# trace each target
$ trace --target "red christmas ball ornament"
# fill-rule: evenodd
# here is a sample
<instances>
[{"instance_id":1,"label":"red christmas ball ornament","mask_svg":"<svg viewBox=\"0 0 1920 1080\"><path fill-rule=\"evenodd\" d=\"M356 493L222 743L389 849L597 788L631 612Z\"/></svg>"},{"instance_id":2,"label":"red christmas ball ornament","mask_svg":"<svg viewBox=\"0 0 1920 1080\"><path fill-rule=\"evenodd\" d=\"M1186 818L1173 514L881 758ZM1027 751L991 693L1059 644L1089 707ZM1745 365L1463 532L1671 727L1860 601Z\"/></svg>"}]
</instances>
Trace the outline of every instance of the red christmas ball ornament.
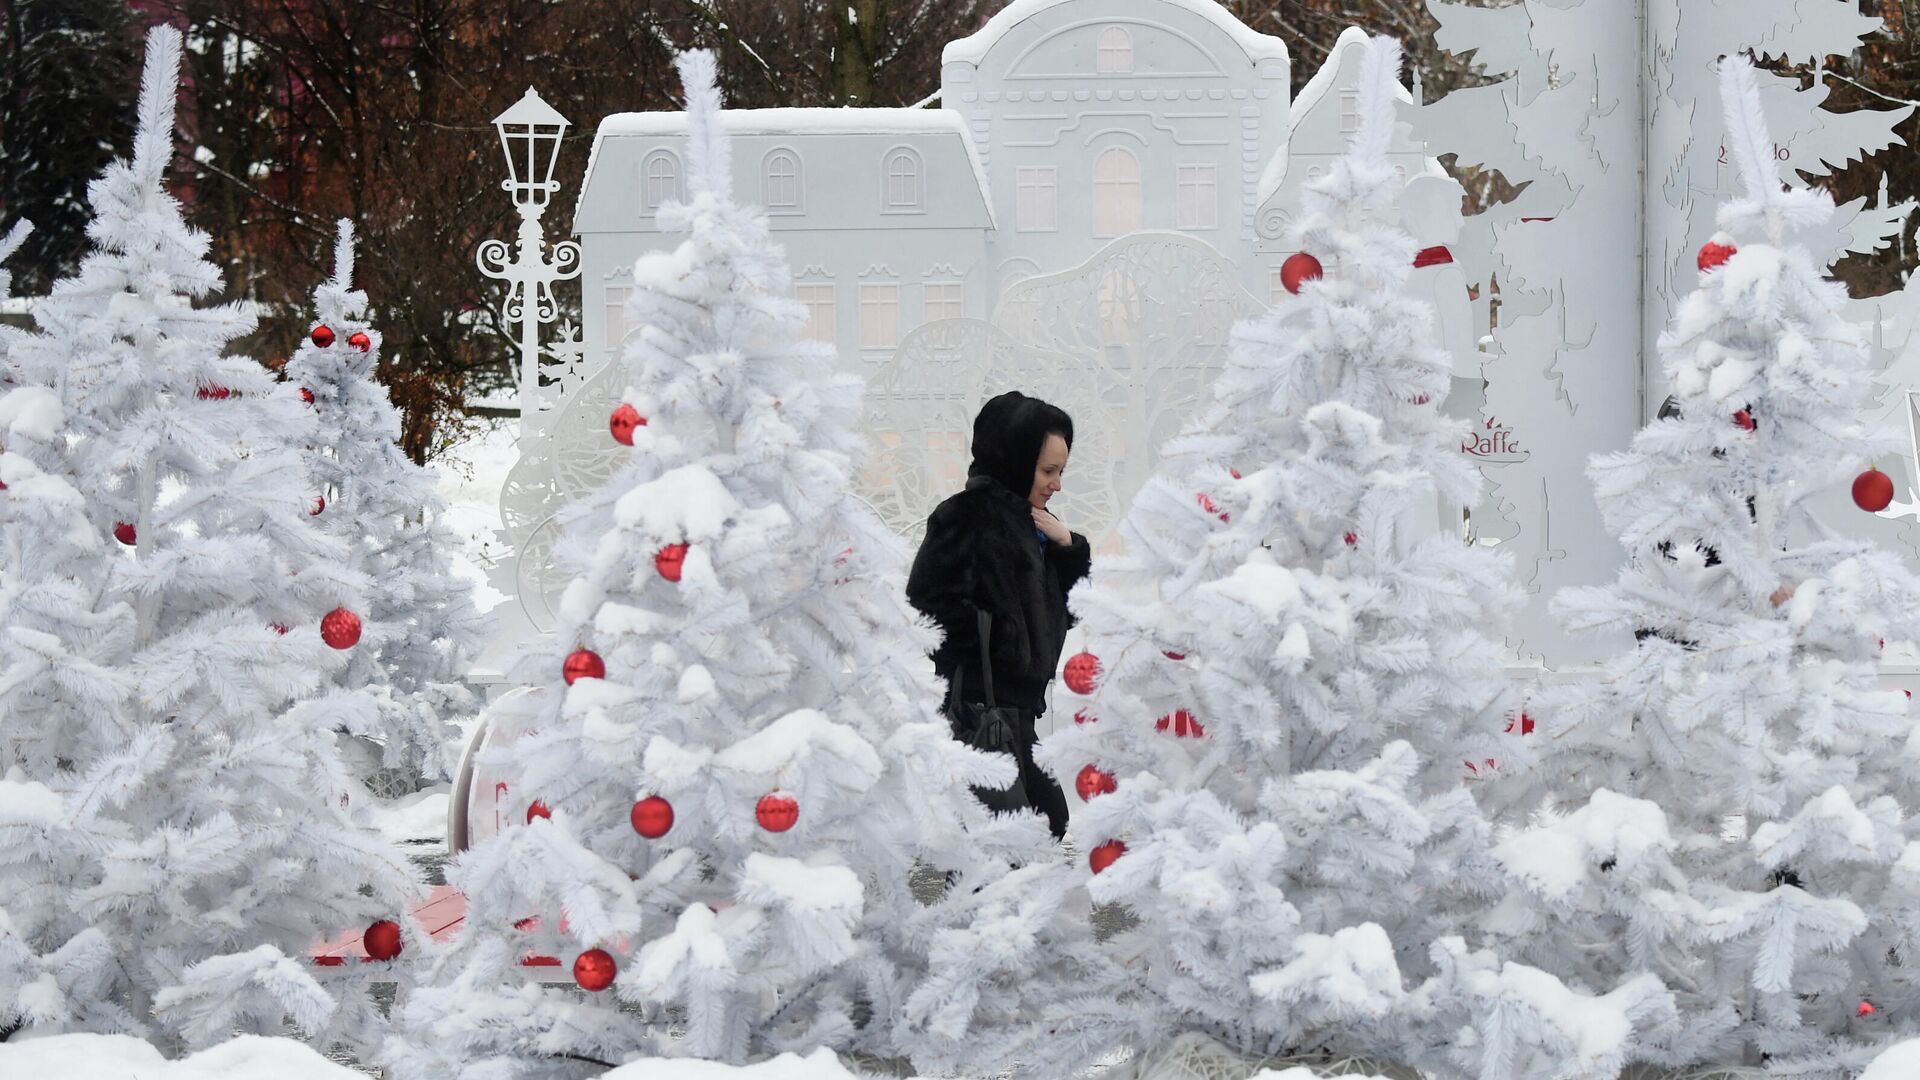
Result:
<instances>
[{"instance_id":1,"label":"red christmas ball ornament","mask_svg":"<svg viewBox=\"0 0 1920 1080\"><path fill-rule=\"evenodd\" d=\"M580 647L568 655L563 662L563 678L567 685L572 685L577 679L584 678L600 679L605 677L606 669L604 661L596 652Z\"/></svg>"},{"instance_id":2,"label":"red christmas ball ornament","mask_svg":"<svg viewBox=\"0 0 1920 1080\"><path fill-rule=\"evenodd\" d=\"M756 804L755 814L758 824L767 831L777 833L788 831L796 824L800 809L797 801L790 797L779 793L771 793L761 797Z\"/></svg>"},{"instance_id":3,"label":"red christmas ball ornament","mask_svg":"<svg viewBox=\"0 0 1920 1080\"><path fill-rule=\"evenodd\" d=\"M394 959L404 950L400 926L392 920L382 919L371 924L363 934L362 943L369 957L374 960L385 961Z\"/></svg>"},{"instance_id":4,"label":"red christmas ball ornament","mask_svg":"<svg viewBox=\"0 0 1920 1080\"><path fill-rule=\"evenodd\" d=\"M315 346L322 348L330 347L335 339L334 331L329 327L323 324L315 327L310 334L310 339Z\"/></svg>"},{"instance_id":5,"label":"red christmas ball ornament","mask_svg":"<svg viewBox=\"0 0 1920 1080\"><path fill-rule=\"evenodd\" d=\"M309 388L305 387L300 387L300 395L304 403L310 406L316 404L316 397L313 391Z\"/></svg>"},{"instance_id":6,"label":"red christmas ball ornament","mask_svg":"<svg viewBox=\"0 0 1920 1080\"><path fill-rule=\"evenodd\" d=\"M1170 729L1177 738L1203 738L1206 731L1189 710L1181 709L1171 714L1163 716L1156 721L1155 728L1157 732L1166 732Z\"/></svg>"},{"instance_id":7,"label":"red christmas ball ornament","mask_svg":"<svg viewBox=\"0 0 1920 1080\"><path fill-rule=\"evenodd\" d=\"M325 510L326 505L326 501L323 496L316 495L311 503L309 512L310 516L317 516Z\"/></svg>"},{"instance_id":8,"label":"red christmas ball ornament","mask_svg":"<svg viewBox=\"0 0 1920 1080\"><path fill-rule=\"evenodd\" d=\"M1758 425L1750 409L1743 408L1733 413L1733 422L1744 431L1754 431Z\"/></svg>"},{"instance_id":9,"label":"red christmas ball ornament","mask_svg":"<svg viewBox=\"0 0 1920 1080\"><path fill-rule=\"evenodd\" d=\"M620 444L629 446L633 444L634 433L637 428L648 424L648 420L644 417L630 404L623 403L610 414L609 427L612 437Z\"/></svg>"},{"instance_id":10,"label":"red christmas ball ornament","mask_svg":"<svg viewBox=\"0 0 1920 1080\"><path fill-rule=\"evenodd\" d=\"M1894 488L1891 476L1875 468L1871 468L1857 476L1852 485L1852 498L1861 509L1871 512L1877 512L1886 508L1893 500Z\"/></svg>"},{"instance_id":11,"label":"red christmas ball ornament","mask_svg":"<svg viewBox=\"0 0 1920 1080\"><path fill-rule=\"evenodd\" d=\"M1174 661L1182 661L1186 658L1186 654L1169 650L1163 650L1163 655L1167 658Z\"/></svg>"},{"instance_id":12,"label":"red christmas ball ornament","mask_svg":"<svg viewBox=\"0 0 1920 1080\"><path fill-rule=\"evenodd\" d=\"M1085 695L1093 691L1101 669L1098 658L1092 653L1083 651L1070 658L1064 666L1063 680L1068 688L1075 693Z\"/></svg>"},{"instance_id":13,"label":"red christmas ball ornament","mask_svg":"<svg viewBox=\"0 0 1920 1080\"><path fill-rule=\"evenodd\" d=\"M1301 252L1290 256L1283 262L1281 269L1281 283L1288 293L1297 295L1305 281L1316 280L1323 278L1323 266L1317 258L1305 252Z\"/></svg>"},{"instance_id":14,"label":"red christmas ball ornament","mask_svg":"<svg viewBox=\"0 0 1920 1080\"><path fill-rule=\"evenodd\" d=\"M1242 479L1242 474L1235 468L1230 467L1229 472L1232 479L1237 480Z\"/></svg>"},{"instance_id":15,"label":"red christmas ball ornament","mask_svg":"<svg viewBox=\"0 0 1920 1080\"><path fill-rule=\"evenodd\" d=\"M344 608L336 608L321 619L321 635L326 644L335 649L342 650L353 647L360 639L362 631L361 619L354 613Z\"/></svg>"},{"instance_id":16,"label":"red christmas ball ornament","mask_svg":"<svg viewBox=\"0 0 1920 1080\"><path fill-rule=\"evenodd\" d=\"M1357 534L1352 531L1348 531L1343 534L1343 540L1346 545L1351 547L1357 545Z\"/></svg>"},{"instance_id":17,"label":"red christmas ball ornament","mask_svg":"<svg viewBox=\"0 0 1920 1080\"><path fill-rule=\"evenodd\" d=\"M1523 709L1517 718L1510 718L1504 732L1511 734L1517 730L1522 735L1532 734L1535 727L1535 722Z\"/></svg>"},{"instance_id":18,"label":"red christmas ball ornament","mask_svg":"<svg viewBox=\"0 0 1920 1080\"><path fill-rule=\"evenodd\" d=\"M688 545L684 543L669 544L659 550L655 558L656 569L660 576L670 582L679 582L682 577L685 559L688 551Z\"/></svg>"},{"instance_id":19,"label":"red christmas ball ornament","mask_svg":"<svg viewBox=\"0 0 1920 1080\"><path fill-rule=\"evenodd\" d=\"M544 819L551 819L551 810L543 801L535 800L529 806L526 812L525 819L528 824L537 818Z\"/></svg>"},{"instance_id":20,"label":"red christmas ball ornament","mask_svg":"<svg viewBox=\"0 0 1920 1080\"><path fill-rule=\"evenodd\" d=\"M1877 1011L1876 1007L1866 1000L1862 1000L1858 1005L1856 1009L1856 1015L1859 1017L1866 1017L1874 1015Z\"/></svg>"},{"instance_id":21,"label":"red christmas ball ornament","mask_svg":"<svg viewBox=\"0 0 1920 1080\"><path fill-rule=\"evenodd\" d=\"M661 838L671 830L674 822L674 811L668 800L655 795L636 801L630 812L630 821L635 831L644 838L651 840Z\"/></svg>"},{"instance_id":22,"label":"red christmas ball ornament","mask_svg":"<svg viewBox=\"0 0 1920 1080\"><path fill-rule=\"evenodd\" d=\"M369 335L363 331L354 331L347 340L350 346L363 352L370 352L371 340Z\"/></svg>"},{"instance_id":23,"label":"red christmas ball ornament","mask_svg":"<svg viewBox=\"0 0 1920 1080\"><path fill-rule=\"evenodd\" d=\"M1076 725L1081 725L1098 722L1098 718L1090 714L1085 709L1076 711L1073 718Z\"/></svg>"},{"instance_id":24,"label":"red christmas ball ornament","mask_svg":"<svg viewBox=\"0 0 1920 1080\"><path fill-rule=\"evenodd\" d=\"M573 964L573 972L576 983L582 988L591 992L599 992L611 986L617 973L617 965L612 956L603 949L593 948L580 953Z\"/></svg>"},{"instance_id":25,"label":"red christmas ball ornament","mask_svg":"<svg viewBox=\"0 0 1920 1080\"><path fill-rule=\"evenodd\" d=\"M1116 839L1107 841L1093 848L1089 855L1089 866L1093 874L1100 874L1126 853L1127 847L1123 842Z\"/></svg>"},{"instance_id":26,"label":"red christmas ball ornament","mask_svg":"<svg viewBox=\"0 0 1920 1080\"><path fill-rule=\"evenodd\" d=\"M134 524L123 522L116 522L113 528L113 535L117 541L123 545L130 547L136 545L137 535Z\"/></svg>"},{"instance_id":27,"label":"red christmas ball ornament","mask_svg":"<svg viewBox=\"0 0 1920 1080\"><path fill-rule=\"evenodd\" d=\"M1097 795L1111 793L1117 790L1117 780L1111 775L1091 764L1082 767L1076 777L1075 788L1082 801L1089 801Z\"/></svg>"},{"instance_id":28,"label":"red christmas ball ornament","mask_svg":"<svg viewBox=\"0 0 1920 1080\"><path fill-rule=\"evenodd\" d=\"M1738 250L1729 234L1722 232L1718 233L1699 249L1696 262L1699 271L1704 274L1713 271L1731 259Z\"/></svg>"}]
</instances>

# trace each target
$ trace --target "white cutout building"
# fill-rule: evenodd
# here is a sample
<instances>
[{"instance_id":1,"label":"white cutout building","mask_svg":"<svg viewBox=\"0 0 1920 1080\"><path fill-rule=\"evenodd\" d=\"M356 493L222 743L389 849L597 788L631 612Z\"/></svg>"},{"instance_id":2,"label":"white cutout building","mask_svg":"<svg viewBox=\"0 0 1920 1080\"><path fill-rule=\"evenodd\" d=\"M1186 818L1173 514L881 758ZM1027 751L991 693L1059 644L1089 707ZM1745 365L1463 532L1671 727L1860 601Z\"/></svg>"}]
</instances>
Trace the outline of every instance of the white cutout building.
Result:
<instances>
[{"instance_id":1,"label":"white cutout building","mask_svg":"<svg viewBox=\"0 0 1920 1080\"><path fill-rule=\"evenodd\" d=\"M1349 29L1296 101L1290 100L1288 51L1282 40L1251 31L1212 0L1016 0L972 35L945 48L938 107L730 110L721 119L732 136L736 197L765 207L775 237L786 247L811 334L835 346L844 369L868 380L868 496L901 533L915 532L935 503L961 486L973 413L987 396L1016 387L1064 406L1080 432L1062 512L1075 527L1103 538L1152 467L1155 449L1194 413L1224 355L1230 326L1281 297L1277 276L1302 187L1342 151L1353 126L1363 33ZM579 360L553 370L539 402L501 500L511 549L500 586L518 599L492 655L551 624L552 593L564 584L547 565L559 507L607 477L619 459L604 422L621 389L615 382L635 259L679 240L656 229L654 210L683 193L684 113L610 115L600 123L576 211L585 320ZM1420 237L1438 250L1458 235L1460 192L1404 124L1393 145ZM1453 349L1474 351L1464 281L1444 257L1414 275L1434 296Z\"/></svg>"}]
</instances>

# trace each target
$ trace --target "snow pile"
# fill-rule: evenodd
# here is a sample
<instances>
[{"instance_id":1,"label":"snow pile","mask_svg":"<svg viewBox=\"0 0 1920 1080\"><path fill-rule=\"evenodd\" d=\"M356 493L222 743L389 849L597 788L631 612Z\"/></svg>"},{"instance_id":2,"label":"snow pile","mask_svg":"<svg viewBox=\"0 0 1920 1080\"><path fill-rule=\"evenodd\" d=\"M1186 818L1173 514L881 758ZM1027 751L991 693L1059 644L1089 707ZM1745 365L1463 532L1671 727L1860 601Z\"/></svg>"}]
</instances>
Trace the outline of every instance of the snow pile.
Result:
<instances>
[{"instance_id":1,"label":"snow pile","mask_svg":"<svg viewBox=\"0 0 1920 1080\"><path fill-rule=\"evenodd\" d=\"M365 1080L365 1075L327 1059L307 1044L285 1038L241 1036L178 1060L168 1061L149 1043L128 1035L71 1034L0 1044L0 1076L22 1080L57 1077L61 1080L315 1080ZM810 1074L794 1073L794 1077L810 1080ZM821 1072L821 1077L847 1075ZM668 1075L649 1073L650 1078Z\"/></svg>"}]
</instances>

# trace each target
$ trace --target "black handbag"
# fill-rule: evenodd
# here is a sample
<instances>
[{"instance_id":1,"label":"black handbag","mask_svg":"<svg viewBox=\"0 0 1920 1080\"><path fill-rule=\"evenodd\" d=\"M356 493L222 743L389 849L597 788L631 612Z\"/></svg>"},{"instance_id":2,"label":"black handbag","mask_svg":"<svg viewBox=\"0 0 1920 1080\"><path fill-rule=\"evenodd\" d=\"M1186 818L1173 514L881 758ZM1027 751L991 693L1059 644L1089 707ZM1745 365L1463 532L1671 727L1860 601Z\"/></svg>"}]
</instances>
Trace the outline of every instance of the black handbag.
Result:
<instances>
[{"instance_id":1,"label":"black handbag","mask_svg":"<svg viewBox=\"0 0 1920 1080\"><path fill-rule=\"evenodd\" d=\"M980 661L985 693L985 703L965 701L963 696L964 666L955 667L948 705L948 715L954 738L979 751L1011 755L1019 772L1012 785L1002 789L973 787L976 797L991 810L998 812L1026 811L1034 808L1025 786L1021 751L1023 738L1032 723L1025 710L1012 706L1000 706L996 702L989 648L991 617L984 609L977 609Z\"/></svg>"}]
</instances>

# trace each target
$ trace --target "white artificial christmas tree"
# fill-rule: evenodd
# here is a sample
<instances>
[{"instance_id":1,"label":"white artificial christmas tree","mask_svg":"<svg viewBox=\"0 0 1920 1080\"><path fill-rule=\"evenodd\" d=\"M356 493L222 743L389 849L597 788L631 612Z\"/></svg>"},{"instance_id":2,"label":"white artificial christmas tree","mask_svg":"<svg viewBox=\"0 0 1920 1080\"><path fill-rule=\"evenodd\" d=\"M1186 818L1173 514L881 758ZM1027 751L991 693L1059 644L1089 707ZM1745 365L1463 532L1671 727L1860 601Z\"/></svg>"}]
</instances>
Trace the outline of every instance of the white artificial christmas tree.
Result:
<instances>
[{"instance_id":1,"label":"white artificial christmas tree","mask_svg":"<svg viewBox=\"0 0 1920 1080\"><path fill-rule=\"evenodd\" d=\"M1751 63L1737 56L1723 61L1722 88L1730 148L1744 192L1719 210L1720 233L1698 253L1699 282L1659 341L1674 407L1639 432L1627 451L1595 457L1590 470L1606 521L1632 556L1612 586L1566 590L1554 607L1572 631L1633 631L1637 646L1607 662L1599 676L1543 692L1531 711L1556 749L1532 777L1559 814L1502 842L1500 856L1516 891L1488 922L1525 959L1582 982L1651 972L1672 986L1686 1024L1666 1055L1676 1061L1762 1063L1786 1076L1854 1076L1920 1006L1920 841L1915 841L1915 727L1906 697L1876 685L1882 643L1920 637L1920 584L1896 554L1832 535L1811 512L1813 500L1849 482L1867 507L1886 476L1855 471L1881 446L1858 419L1873 394L1870 354L1861 331L1841 316L1846 294L1794 235L1827 226L1835 209L1826 192L1782 183Z\"/></svg>"},{"instance_id":2,"label":"white artificial christmas tree","mask_svg":"<svg viewBox=\"0 0 1920 1080\"><path fill-rule=\"evenodd\" d=\"M171 155L182 38L167 25L150 32L133 159L114 163L90 187L92 252L34 308L37 330L9 350L12 381L0 408L0 853L0 1030L131 1032L169 1049L292 1025L323 1043L369 1037L378 1021L365 976L318 980L305 959L310 946L341 931L401 917L414 888L406 858L340 806L346 780L330 732L366 709L364 697L321 692L365 582L307 516L308 476L286 439L306 436L313 420L298 396L251 359L224 352L253 322L241 305L195 306L221 283L204 234L188 227L162 182Z\"/></svg>"},{"instance_id":3,"label":"white artificial christmas tree","mask_svg":"<svg viewBox=\"0 0 1920 1080\"><path fill-rule=\"evenodd\" d=\"M1067 664L1079 721L1045 740L1038 757L1088 800L1074 831L1090 854L1093 898L1127 904L1141 924L1111 943L1143 964L1145 1039L1198 1031L1248 1056L1370 1053L1455 1076L1613 1076L1642 1024L1658 1023L1665 994L1651 979L1622 989L1614 1001L1572 992L1542 972L1510 966L1462 941L1495 881L1490 825L1468 787L1523 741L1494 638L1516 597L1504 562L1441 531L1438 496L1471 505L1479 479L1456 452L1461 428L1440 414L1450 359L1435 346L1430 310L1404 293L1417 245L1402 229L1381 222L1395 179L1385 155L1400 95L1398 42L1374 39L1360 79L1359 124L1347 154L1310 188L1296 256L1283 272L1300 296L1241 328L1209 414L1172 443L1122 525L1129 550L1072 597L1091 648ZM1597 1041L1582 1029L1582 1010L1635 1017Z\"/></svg>"},{"instance_id":4,"label":"white artificial christmas tree","mask_svg":"<svg viewBox=\"0 0 1920 1080\"><path fill-rule=\"evenodd\" d=\"M32 231L31 222L22 220L16 222L0 242L0 298L11 298L12 274L3 264L18 251ZM21 339L22 331L16 327L0 323L0 357L8 357L14 343ZM0 376L6 377L9 382L12 369L10 362L0 368Z\"/></svg>"},{"instance_id":5,"label":"white artificial christmas tree","mask_svg":"<svg viewBox=\"0 0 1920 1080\"><path fill-rule=\"evenodd\" d=\"M429 474L399 449L400 422L386 389L375 380L382 335L366 321L367 295L353 287L355 248L351 222L339 222L333 275L314 290L315 322L286 367L286 376L313 409L317 420L305 456L315 484L313 511L324 531L347 545L349 566L369 576L362 640L335 681L343 687L366 690L375 699L379 717L374 728L354 733L371 737L383 747L375 794L399 794L419 778L445 779L451 718L471 714L477 707L474 693L461 678L484 633L483 621L472 605L469 588L452 576L448 556L455 542L439 519L444 508Z\"/></svg>"},{"instance_id":6,"label":"white artificial christmas tree","mask_svg":"<svg viewBox=\"0 0 1920 1080\"><path fill-rule=\"evenodd\" d=\"M770 1052L826 1047L868 1054L992 1062L1012 1048L1034 1048L1026 1064L1060 1076L1096 1037L1074 1037L1112 1010L1023 977L1041 962L1081 972L1089 999L1118 974L1062 906L1079 876L1055 857L1037 818L989 816L968 788L1010 783L1012 764L951 740L927 657L935 632L904 601L905 552L851 488L865 451L855 432L860 383L834 374L831 350L805 338L785 259L758 210L735 204L712 55L694 51L678 61L688 100L689 200L661 208L661 227L688 234L678 248L639 260L629 317L641 330L623 358L626 388L609 433L633 452L605 490L574 508L558 554L574 570L554 634L516 669L538 687L537 717L502 760L517 825L463 855L448 875L469 897L466 926L409 1006L386 1061L400 1076L459 1076L487 1061L490 1076L560 1076L641 1056L693 1056L738 1063ZM531 953L558 956L588 993L527 985L518 961ZM938 895L916 898L908 883L916 867ZM989 922L999 931L986 951L969 949Z\"/></svg>"}]
</instances>

